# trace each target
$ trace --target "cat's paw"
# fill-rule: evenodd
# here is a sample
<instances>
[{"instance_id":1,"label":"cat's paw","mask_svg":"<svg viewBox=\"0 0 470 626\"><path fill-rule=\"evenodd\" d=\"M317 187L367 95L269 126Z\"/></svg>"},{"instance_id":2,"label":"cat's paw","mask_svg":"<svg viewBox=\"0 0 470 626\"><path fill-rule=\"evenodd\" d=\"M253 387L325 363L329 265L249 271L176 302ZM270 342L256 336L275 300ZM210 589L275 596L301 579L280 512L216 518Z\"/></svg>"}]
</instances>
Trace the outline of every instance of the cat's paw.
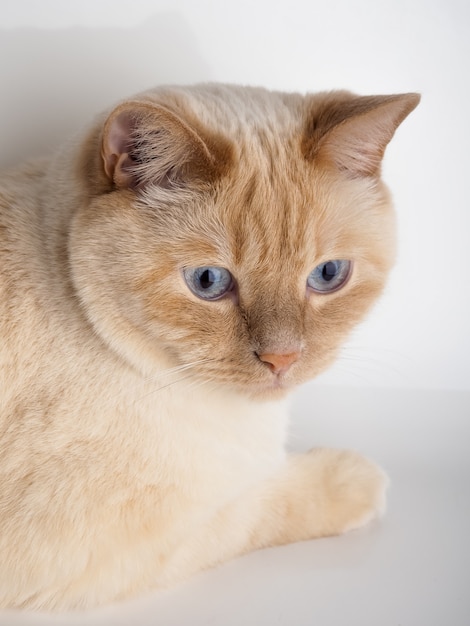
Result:
<instances>
[{"instance_id":1,"label":"cat's paw","mask_svg":"<svg viewBox=\"0 0 470 626\"><path fill-rule=\"evenodd\" d=\"M316 480L320 495L317 505L317 512L322 516L322 524L327 534L340 534L361 527L384 513L386 502L386 491L389 483L389 479L381 468L371 461L354 452L330 449L314 449L307 454L315 466Z\"/></svg>"}]
</instances>

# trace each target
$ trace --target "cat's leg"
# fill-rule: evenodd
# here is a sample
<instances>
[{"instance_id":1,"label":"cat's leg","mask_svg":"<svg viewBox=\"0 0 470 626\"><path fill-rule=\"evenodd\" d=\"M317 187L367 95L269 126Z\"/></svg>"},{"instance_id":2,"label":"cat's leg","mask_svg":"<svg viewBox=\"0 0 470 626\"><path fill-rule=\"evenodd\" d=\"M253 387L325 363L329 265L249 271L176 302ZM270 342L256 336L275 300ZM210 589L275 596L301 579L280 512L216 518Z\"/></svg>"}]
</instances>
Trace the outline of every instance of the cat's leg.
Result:
<instances>
[{"instance_id":1,"label":"cat's leg","mask_svg":"<svg viewBox=\"0 0 470 626\"><path fill-rule=\"evenodd\" d=\"M267 486L267 520L262 519L259 531L259 545L275 545L313 538L339 534L361 527L385 511L385 493L389 481L383 470L371 461L352 451L318 448L304 454L291 456L283 472ZM263 541L263 526L266 527L266 521L273 523L272 538L266 537L267 543Z\"/></svg>"},{"instance_id":2,"label":"cat's leg","mask_svg":"<svg viewBox=\"0 0 470 626\"><path fill-rule=\"evenodd\" d=\"M208 567L241 554L261 548L343 533L361 527L382 513L385 507L385 492L389 481L382 470L372 462L353 452L328 449L315 449L305 454L291 456L281 471L271 478L242 496L220 511L204 528L194 533L191 540L183 545L169 564L168 581L186 575L188 567L193 571Z\"/></svg>"}]
</instances>

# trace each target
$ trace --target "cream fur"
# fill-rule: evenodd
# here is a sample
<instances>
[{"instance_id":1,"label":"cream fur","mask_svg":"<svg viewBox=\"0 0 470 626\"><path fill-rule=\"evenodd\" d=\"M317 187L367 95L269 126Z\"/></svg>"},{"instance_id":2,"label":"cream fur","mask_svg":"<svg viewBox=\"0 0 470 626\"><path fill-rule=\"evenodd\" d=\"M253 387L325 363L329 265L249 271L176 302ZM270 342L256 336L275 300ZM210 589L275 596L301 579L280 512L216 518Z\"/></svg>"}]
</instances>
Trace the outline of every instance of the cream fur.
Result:
<instances>
[{"instance_id":1,"label":"cream fur","mask_svg":"<svg viewBox=\"0 0 470 626\"><path fill-rule=\"evenodd\" d=\"M387 480L380 468L355 453L321 449L288 458L284 451L287 417L286 392L328 366L349 330L365 315L381 290L394 257L394 220L388 193L380 179L380 160L397 126L419 101L416 95L360 98L344 92L304 96L237 87L206 85L189 88L161 88L134 98L97 120L91 129L51 158L3 173L0 189L0 607L63 609L91 607L174 583L203 568L253 549L344 532L362 525L382 511ZM213 302L201 301L186 288L180 269L210 264L230 269L238 286L233 295ZM353 275L343 288L326 296L306 292L306 278L317 264L332 259L353 259ZM296 349L300 356L285 374L275 375L255 354L282 354Z\"/></svg>"}]
</instances>

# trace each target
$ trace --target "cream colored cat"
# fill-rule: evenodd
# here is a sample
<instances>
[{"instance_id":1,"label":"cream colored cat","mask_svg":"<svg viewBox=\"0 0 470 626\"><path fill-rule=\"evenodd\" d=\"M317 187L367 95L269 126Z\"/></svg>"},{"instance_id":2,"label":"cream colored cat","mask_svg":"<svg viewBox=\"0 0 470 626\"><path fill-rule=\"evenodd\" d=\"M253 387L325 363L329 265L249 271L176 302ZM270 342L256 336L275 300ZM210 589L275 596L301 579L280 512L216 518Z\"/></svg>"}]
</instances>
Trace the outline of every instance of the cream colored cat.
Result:
<instances>
[{"instance_id":1,"label":"cream colored cat","mask_svg":"<svg viewBox=\"0 0 470 626\"><path fill-rule=\"evenodd\" d=\"M31 163L2 175L0 187L0 606L51 609L90 607L172 584L199 570L254 549L340 533L363 525L383 511L386 477L374 464L351 452L317 449L300 456L285 456L286 393L330 365L344 338L379 296L394 256L394 220L389 195L379 176L382 155L397 126L418 103L417 94L363 98L344 92L302 96L218 84L186 88L159 88L121 104L52 159Z\"/></svg>"}]
</instances>

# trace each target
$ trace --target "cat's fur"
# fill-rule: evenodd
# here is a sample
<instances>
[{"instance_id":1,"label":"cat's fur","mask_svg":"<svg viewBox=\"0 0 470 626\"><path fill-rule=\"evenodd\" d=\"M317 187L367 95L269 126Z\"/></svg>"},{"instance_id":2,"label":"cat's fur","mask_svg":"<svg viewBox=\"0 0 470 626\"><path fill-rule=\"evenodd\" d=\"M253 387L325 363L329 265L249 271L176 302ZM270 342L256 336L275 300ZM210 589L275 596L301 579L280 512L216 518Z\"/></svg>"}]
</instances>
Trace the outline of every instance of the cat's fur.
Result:
<instances>
[{"instance_id":1,"label":"cat's fur","mask_svg":"<svg viewBox=\"0 0 470 626\"><path fill-rule=\"evenodd\" d=\"M363 525L383 510L386 479L381 470L355 453L322 449L303 455L285 456L286 391L321 372L334 358L340 344L381 292L394 256L394 219L388 192L380 179L380 159L396 128L418 102L418 95L358 97L346 92L302 96L227 86L156 89L120 105L52 159L31 163L2 175L0 188L0 606L57 609L93 606L173 583L201 569L257 548L339 533ZM198 299L184 283L181 268L209 265L228 268L236 279L237 289L216 302ZM333 259L353 259L353 274L343 288L324 296L305 289L308 275L319 263ZM277 372L257 355L294 354L294 362Z\"/></svg>"}]
</instances>

